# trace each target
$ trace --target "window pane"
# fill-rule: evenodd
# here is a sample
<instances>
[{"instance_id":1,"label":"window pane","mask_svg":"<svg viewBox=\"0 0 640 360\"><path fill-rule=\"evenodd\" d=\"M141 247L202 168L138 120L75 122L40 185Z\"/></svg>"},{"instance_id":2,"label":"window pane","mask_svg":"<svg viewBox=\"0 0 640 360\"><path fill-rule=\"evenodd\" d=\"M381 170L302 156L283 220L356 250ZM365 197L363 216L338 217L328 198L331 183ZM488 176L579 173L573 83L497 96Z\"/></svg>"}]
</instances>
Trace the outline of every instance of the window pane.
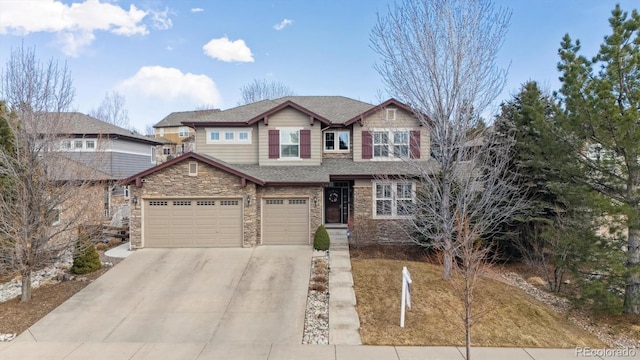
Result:
<instances>
[{"instance_id":1,"label":"window pane","mask_svg":"<svg viewBox=\"0 0 640 360\"><path fill-rule=\"evenodd\" d=\"M392 201L390 200L377 200L376 203L376 215L390 215L392 214L391 209Z\"/></svg>"},{"instance_id":2,"label":"window pane","mask_svg":"<svg viewBox=\"0 0 640 360\"><path fill-rule=\"evenodd\" d=\"M394 145L394 156L399 157L408 157L409 148L408 145Z\"/></svg>"},{"instance_id":3,"label":"window pane","mask_svg":"<svg viewBox=\"0 0 640 360\"><path fill-rule=\"evenodd\" d=\"M71 149L71 141L69 140L64 140L62 143L62 148L65 149Z\"/></svg>"},{"instance_id":4,"label":"window pane","mask_svg":"<svg viewBox=\"0 0 640 360\"><path fill-rule=\"evenodd\" d=\"M225 132L225 140L230 141L234 140L234 133L232 132Z\"/></svg>"},{"instance_id":5,"label":"window pane","mask_svg":"<svg viewBox=\"0 0 640 360\"><path fill-rule=\"evenodd\" d=\"M374 157L388 157L389 153L389 150L388 145L384 144L386 145L375 145L374 148Z\"/></svg>"},{"instance_id":6,"label":"window pane","mask_svg":"<svg viewBox=\"0 0 640 360\"><path fill-rule=\"evenodd\" d=\"M239 135L239 140L245 141L248 140L248 132L240 132Z\"/></svg>"},{"instance_id":7,"label":"window pane","mask_svg":"<svg viewBox=\"0 0 640 360\"><path fill-rule=\"evenodd\" d=\"M389 136L388 132L374 132L374 144L388 144L389 140Z\"/></svg>"},{"instance_id":8,"label":"window pane","mask_svg":"<svg viewBox=\"0 0 640 360\"><path fill-rule=\"evenodd\" d=\"M325 133L325 150L335 150L335 134L331 132L327 132L329 133Z\"/></svg>"},{"instance_id":9,"label":"window pane","mask_svg":"<svg viewBox=\"0 0 640 360\"><path fill-rule=\"evenodd\" d=\"M376 198L380 199L385 198L390 199L392 195L391 186L390 184L376 184Z\"/></svg>"},{"instance_id":10,"label":"window pane","mask_svg":"<svg viewBox=\"0 0 640 360\"><path fill-rule=\"evenodd\" d=\"M82 149L83 147L83 142L81 140L78 140L74 141L74 148L77 149Z\"/></svg>"},{"instance_id":11,"label":"window pane","mask_svg":"<svg viewBox=\"0 0 640 360\"><path fill-rule=\"evenodd\" d=\"M400 198L407 199L411 199L412 197L412 185L410 184L404 184L401 183L397 184L397 197Z\"/></svg>"},{"instance_id":12,"label":"window pane","mask_svg":"<svg viewBox=\"0 0 640 360\"><path fill-rule=\"evenodd\" d=\"M281 148L281 157L298 157L298 145L282 145Z\"/></svg>"},{"instance_id":13,"label":"window pane","mask_svg":"<svg viewBox=\"0 0 640 360\"><path fill-rule=\"evenodd\" d=\"M219 132L211 132L210 135L210 140L218 141L220 139L220 135Z\"/></svg>"},{"instance_id":14,"label":"window pane","mask_svg":"<svg viewBox=\"0 0 640 360\"><path fill-rule=\"evenodd\" d=\"M338 138L339 136L339 150L349 150L349 133L347 132L340 132Z\"/></svg>"},{"instance_id":15,"label":"window pane","mask_svg":"<svg viewBox=\"0 0 640 360\"><path fill-rule=\"evenodd\" d=\"M398 200L396 204L397 204L397 210L396 208L397 215L408 215L411 213L413 202L410 200Z\"/></svg>"},{"instance_id":16,"label":"window pane","mask_svg":"<svg viewBox=\"0 0 640 360\"><path fill-rule=\"evenodd\" d=\"M397 144L408 144L409 135L407 131L395 131L394 134L394 143Z\"/></svg>"},{"instance_id":17,"label":"window pane","mask_svg":"<svg viewBox=\"0 0 640 360\"><path fill-rule=\"evenodd\" d=\"M86 144L86 148L89 149L94 149L95 147L95 142L91 140L92 141L87 141Z\"/></svg>"}]
</instances>

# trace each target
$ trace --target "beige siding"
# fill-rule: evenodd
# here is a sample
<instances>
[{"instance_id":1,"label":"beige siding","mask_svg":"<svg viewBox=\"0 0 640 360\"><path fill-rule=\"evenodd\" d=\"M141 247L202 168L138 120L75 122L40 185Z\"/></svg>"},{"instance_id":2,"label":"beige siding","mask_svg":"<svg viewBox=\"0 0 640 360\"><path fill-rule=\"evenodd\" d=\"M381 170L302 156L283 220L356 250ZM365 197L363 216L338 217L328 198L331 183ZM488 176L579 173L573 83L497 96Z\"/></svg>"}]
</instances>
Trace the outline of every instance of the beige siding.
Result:
<instances>
[{"instance_id":1,"label":"beige siding","mask_svg":"<svg viewBox=\"0 0 640 360\"><path fill-rule=\"evenodd\" d=\"M188 137L183 137L179 136L179 127L163 127L165 128L155 128L155 137L161 137L172 142L176 144L180 144L186 140L190 136L194 135L195 130L191 128L188 128ZM162 129L162 133L161 130Z\"/></svg>"},{"instance_id":2,"label":"beige siding","mask_svg":"<svg viewBox=\"0 0 640 360\"><path fill-rule=\"evenodd\" d=\"M359 123L354 123L352 136L353 148L353 157L354 161L373 161L371 160L362 160L362 131L368 131L371 129L389 129L398 128L412 130L419 130L421 134L420 142L421 146L420 156L420 160L428 160L430 157L430 142L429 131L426 126L421 126L416 118L411 114L401 109L397 109L396 114L396 120L386 121L386 111L382 110L364 119L362 127Z\"/></svg>"},{"instance_id":3,"label":"beige siding","mask_svg":"<svg viewBox=\"0 0 640 360\"><path fill-rule=\"evenodd\" d=\"M207 143L207 129L213 129L211 128L197 128L195 140L197 152L208 155L232 164L258 164L258 146L259 144L258 129L256 125L252 127L247 127L246 129L251 131L251 144L226 144L222 143L218 144L213 144ZM220 128L221 132L226 128ZM233 128L237 129L241 128Z\"/></svg>"},{"instance_id":4,"label":"beige siding","mask_svg":"<svg viewBox=\"0 0 640 360\"><path fill-rule=\"evenodd\" d=\"M320 165L321 161L322 147L321 129L322 123L315 121L312 127L309 116L291 108L286 108L269 117L267 126L260 120L258 129L259 139L259 165L285 165L289 166L294 165L298 166L311 165ZM268 134L269 130L276 130L280 128L291 128L311 130L311 159L269 159L268 154Z\"/></svg>"}]
</instances>

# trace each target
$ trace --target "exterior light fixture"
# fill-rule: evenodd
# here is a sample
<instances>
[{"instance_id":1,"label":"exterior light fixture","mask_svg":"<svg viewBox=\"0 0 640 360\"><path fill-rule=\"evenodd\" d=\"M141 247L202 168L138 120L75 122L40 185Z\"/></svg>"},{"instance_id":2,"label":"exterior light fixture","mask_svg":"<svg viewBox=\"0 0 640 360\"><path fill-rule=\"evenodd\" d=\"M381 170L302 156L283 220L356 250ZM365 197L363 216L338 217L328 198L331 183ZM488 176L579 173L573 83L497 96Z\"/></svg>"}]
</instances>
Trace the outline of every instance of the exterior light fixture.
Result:
<instances>
[{"instance_id":1,"label":"exterior light fixture","mask_svg":"<svg viewBox=\"0 0 640 360\"><path fill-rule=\"evenodd\" d=\"M138 198L137 196L133 196L132 201L132 205L133 203L134 207L136 207L138 202Z\"/></svg>"},{"instance_id":2,"label":"exterior light fixture","mask_svg":"<svg viewBox=\"0 0 640 360\"><path fill-rule=\"evenodd\" d=\"M247 205L251 205L252 198L250 194L248 194L246 198Z\"/></svg>"},{"instance_id":3,"label":"exterior light fixture","mask_svg":"<svg viewBox=\"0 0 640 360\"><path fill-rule=\"evenodd\" d=\"M318 204L318 196L316 193L313 198L313 202L314 206L317 206Z\"/></svg>"}]
</instances>

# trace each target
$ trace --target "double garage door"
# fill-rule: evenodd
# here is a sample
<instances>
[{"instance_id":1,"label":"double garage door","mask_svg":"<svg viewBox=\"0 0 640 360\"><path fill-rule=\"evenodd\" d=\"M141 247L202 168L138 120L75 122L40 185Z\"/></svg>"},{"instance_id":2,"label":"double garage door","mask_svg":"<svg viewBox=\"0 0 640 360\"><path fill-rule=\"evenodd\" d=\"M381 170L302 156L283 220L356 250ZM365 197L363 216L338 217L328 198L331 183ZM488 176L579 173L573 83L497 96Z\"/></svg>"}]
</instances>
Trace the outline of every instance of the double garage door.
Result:
<instances>
[{"instance_id":1,"label":"double garage door","mask_svg":"<svg viewBox=\"0 0 640 360\"><path fill-rule=\"evenodd\" d=\"M243 228L242 199L174 199L166 200L144 200L144 247L237 247L242 246Z\"/></svg>"}]
</instances>

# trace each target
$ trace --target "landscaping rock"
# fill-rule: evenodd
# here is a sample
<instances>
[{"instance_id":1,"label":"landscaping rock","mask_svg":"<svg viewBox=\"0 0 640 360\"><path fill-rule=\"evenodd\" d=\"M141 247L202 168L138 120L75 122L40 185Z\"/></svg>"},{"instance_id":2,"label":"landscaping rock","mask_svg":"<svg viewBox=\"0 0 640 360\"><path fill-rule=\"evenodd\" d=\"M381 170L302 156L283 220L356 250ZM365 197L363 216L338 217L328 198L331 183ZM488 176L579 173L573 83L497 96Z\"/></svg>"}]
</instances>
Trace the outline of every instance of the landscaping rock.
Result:
<instances>
[{"instance_id":1,"label":"landscaping rock","mask_svg":"<svg viewBox=\"0 0 640 360\"><path fill-rule=\"evenodd\" d=\"M326 268L329 261L328 251L325 251L323 257L315 257L311 264L310 279L305 318L305 326L303 336L303 344L329 344L329 305L328 274L326 270L322 273L316 268L316 261L323 262ZM314 278L323 275L325 279L324 291L311 290L317 288L322 288L322 286L314 286Z\"/></svg>"}]
</instances>

